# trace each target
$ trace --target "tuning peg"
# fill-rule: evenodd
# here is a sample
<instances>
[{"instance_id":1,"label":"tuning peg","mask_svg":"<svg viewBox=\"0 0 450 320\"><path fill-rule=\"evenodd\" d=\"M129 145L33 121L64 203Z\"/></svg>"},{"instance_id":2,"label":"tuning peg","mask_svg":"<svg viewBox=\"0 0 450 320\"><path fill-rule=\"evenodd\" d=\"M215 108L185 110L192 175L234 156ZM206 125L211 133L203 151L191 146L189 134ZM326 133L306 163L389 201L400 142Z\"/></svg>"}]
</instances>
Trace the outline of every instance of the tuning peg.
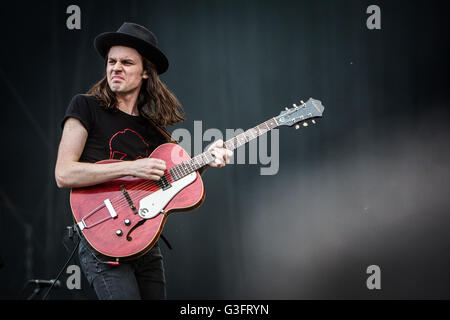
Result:
<instances>
[{"instance_id":1,"label":"tuning peg","mask_svg":"<svg viewBox=\"0 0 450 320\"><path fill-rule=\"evenodd\" d=\"M297 106L294 102L293 107L296 108L297 108Z\"/></svg>"},{"instance_id":2,"label":"tuning peg","mask_svg":"<svg viewBox=\"0 0 450 320\"><path fill-rule=\"evenodd\" d=\"M285 107L285 110L288 111L290 109L287 107Z\"/></svg>"},{"instance_id":3,"label":"tuning peg","mask_svg":"<svg viewBox=\"0 0 450 320\"><path fill-rule=\"evenodd\" d=\"M299 129L300 127L299 123L298 125L297 123L295 126L295 129Z\"/></svg>"},{"instance_id":4,"label":"tuning peg","mask_svg":"<svg viewBox=\"0 0 450 320\"><path fill-rule=\"evenodd\" d=\"M300 101L302 105L305 104L303 100Z\"/></svg>"},{"instance_id":5,"label":"tuning peg","mask_svg":"<svg viewBox=\"0 0 450 320\"><path fill-rule=\"evenodd\" d=\"M308 125L307 121L306 123L305 121L303 124L304 127L307 127Z\"/></svg>"},{"instance_id":6,"label":"tuning peg","mask_svg":"<svg viewBox=\"0 0 450 320\"><path fill-rule=\"evenodd\" d=\"M316 124L315 120L313 120L315 119L311 120L312 124Z\"/></svg>"}]
</instances>

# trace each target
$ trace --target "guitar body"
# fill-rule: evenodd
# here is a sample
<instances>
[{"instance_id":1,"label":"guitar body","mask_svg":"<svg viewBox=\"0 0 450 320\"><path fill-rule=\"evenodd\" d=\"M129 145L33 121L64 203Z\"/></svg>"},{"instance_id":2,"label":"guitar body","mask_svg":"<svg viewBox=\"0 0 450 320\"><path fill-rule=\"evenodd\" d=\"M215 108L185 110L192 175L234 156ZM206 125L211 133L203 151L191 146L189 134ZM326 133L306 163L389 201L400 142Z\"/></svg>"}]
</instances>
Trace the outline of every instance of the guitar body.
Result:
<instances>
[{"instance_id":1,"label":"guitar body","mask_svg":"<svg viewBox=\"0 0 450 320\"><path fill-rule=\"evenodd\" d=\"M85 238L95 250L107 256L122 260L126 260L136 258L150 250L157 241L169 214L178 211L188 211L199 207L204 200L205 194L203 182L199 173L196 171L191 173L190 178L173 181L169 178L170 187L164 190L159 187L156 182L129 176L113 180L105 183L83 188L75 188L71 190L70 201L73 216ZM191 159L187 152L177 144L167 143L156 148L150 157L164 160L166 165L166 173L173 167L183 162ZM140 213L150 211L152 207L163 208L143 218ZM99 165L122 161L120 160L105 160L96 163Z\"/></svg>"}]
</instances>

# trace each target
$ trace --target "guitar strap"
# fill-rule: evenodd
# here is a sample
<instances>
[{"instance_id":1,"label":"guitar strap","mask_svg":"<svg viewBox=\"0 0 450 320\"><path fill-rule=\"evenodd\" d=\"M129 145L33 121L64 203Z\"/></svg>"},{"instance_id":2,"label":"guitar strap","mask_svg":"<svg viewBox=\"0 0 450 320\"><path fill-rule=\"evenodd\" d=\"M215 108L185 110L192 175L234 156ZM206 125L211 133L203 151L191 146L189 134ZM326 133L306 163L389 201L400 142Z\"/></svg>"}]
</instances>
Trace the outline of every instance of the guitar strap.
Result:
<instances>
[{"instance_id":1,"label":"guitar strap","mask_svg":"<svg viewBox=\"0 0 450 320\"><path fill-rule=\"evenodd\" d=\"M167 139L167 141L172 143L179 144L179 142L171 137L171 135L163 128L158 125L152 120L148 118L149 122Z\"/></svg>"}]
</instances>

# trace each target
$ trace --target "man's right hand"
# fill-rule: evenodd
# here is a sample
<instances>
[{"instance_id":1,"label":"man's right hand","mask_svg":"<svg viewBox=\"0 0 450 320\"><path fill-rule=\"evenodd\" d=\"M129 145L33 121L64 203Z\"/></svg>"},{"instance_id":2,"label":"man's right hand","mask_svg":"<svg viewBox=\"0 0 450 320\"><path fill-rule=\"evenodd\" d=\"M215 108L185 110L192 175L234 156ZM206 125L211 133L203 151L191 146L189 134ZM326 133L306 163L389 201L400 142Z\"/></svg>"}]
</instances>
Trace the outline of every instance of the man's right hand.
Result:
<instances>
[{"instance_id":1,"label":"man's right hand","mask_svg":"<svg viewBox=\"0 0 450 320\"><path fill-rule=\"evenodd\" d=\"M164 161L160 159L152 158L144 158L136 160L132 161L129 161L130 165L131 175L139 178L158 181L164 174L164 170L166 170L166 166Z\"/></svg>"}]
</instances>

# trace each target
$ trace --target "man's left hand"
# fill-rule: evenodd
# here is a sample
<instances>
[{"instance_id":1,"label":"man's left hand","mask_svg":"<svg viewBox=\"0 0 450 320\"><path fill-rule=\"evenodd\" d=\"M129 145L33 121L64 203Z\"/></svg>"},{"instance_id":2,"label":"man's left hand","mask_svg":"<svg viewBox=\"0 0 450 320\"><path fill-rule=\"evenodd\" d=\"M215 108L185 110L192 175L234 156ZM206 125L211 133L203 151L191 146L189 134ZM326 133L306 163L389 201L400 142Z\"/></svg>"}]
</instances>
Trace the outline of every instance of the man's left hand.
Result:
<instances>
[{"instance_id":1,"label":"man's left hand","mask_svg":"<svg viewBox=\"0 0 450 320\"><path fill-rule=\"evenodd\" d=\"M229 164L229 160L233 155L233 151L229 150L224 147L224 143L223 140L217 140L208 148L208 152L209 150L214 157L216 159L207 166L219 168L224 167L228 162Z\"/></svg>"}]
</instances>

